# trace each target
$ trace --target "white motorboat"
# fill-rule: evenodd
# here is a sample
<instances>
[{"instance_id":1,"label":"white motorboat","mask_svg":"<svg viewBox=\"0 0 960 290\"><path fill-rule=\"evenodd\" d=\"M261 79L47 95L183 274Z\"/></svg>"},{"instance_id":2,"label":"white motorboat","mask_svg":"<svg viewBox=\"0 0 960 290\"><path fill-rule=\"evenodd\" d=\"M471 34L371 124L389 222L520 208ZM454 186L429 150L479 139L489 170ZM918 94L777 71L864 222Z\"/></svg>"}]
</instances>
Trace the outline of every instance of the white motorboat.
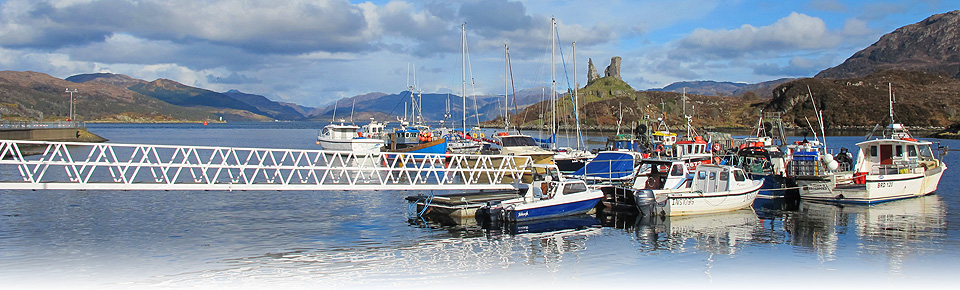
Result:
<instances>
[{"instance_id":1,"label":"white motorboat","mask_svg":"<svg viewBox=\"0 0 960 290\"><path fill-rule=\"evenodd\" d=\"M322 130L317 139L317 143L323 150L340 151L348 151L364 153L372 153L379 152L385 143L383 139L364 137L362 133L358 132L359 127L355 125L346 125L342 124L330 124L325 126Z\"/></svg>"},{"instance_id":2,"label":"white motorboat","mask_svg":"<svg viewBox=\"0 0 960 290\"><path fill-rule=\"evenodd\" d=\"M692 175L688 176L676 187L662 187L666 183L670 183L668 177L664 176L667 182L659 181L658 189L646 189L634 190L635 203L640 211L646 214L669 216L724 212L750 207L755 199L762 185L762 180L749 180L742 169L726 165L702 164L697 166ZM668 167L664 166L653 170L666 174L667 170L674 171ZM673 171L669 176L674 176ZM684 168L675 168L681 170Z\"/></svg>"},{"instance_id":3,"label":"white motorboat","mask_svg":"<svg viewBox=\"0 0 960 290\"><path fill-rule=\"evenodd\" d=\"M585 182L581 180L564 178L557 167L551 164L535 164L532 168L534 180L520 197L489 204L484 210L491 220L499 220L512 222L519 221L541 219L587 213L594 210L603 195L601 190L588 188Z\"/></svg>"}]
</instances>

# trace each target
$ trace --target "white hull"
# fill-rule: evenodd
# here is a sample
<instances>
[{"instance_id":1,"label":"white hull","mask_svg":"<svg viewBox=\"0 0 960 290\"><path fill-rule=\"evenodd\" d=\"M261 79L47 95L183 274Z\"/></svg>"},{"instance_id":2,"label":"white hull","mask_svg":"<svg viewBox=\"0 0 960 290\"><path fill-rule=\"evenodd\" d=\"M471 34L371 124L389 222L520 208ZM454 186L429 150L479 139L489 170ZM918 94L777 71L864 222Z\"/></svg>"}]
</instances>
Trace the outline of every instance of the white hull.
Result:
<instances>
[{"instance_id":1,"label":"white hull","mask_svg":"<svg viewBox=\"0 0 960 290\"><path fill-rule=\"evenodd\" d=\"M374 153L379 152L384 145L384 141L379 139L352 139L348 140L319 138L318 142L322 150L339 151L348 151L366 153Z\"/></svg>"},{"instance_id":2,"label":"white hull","mask_svg":"<svg viewBox=\"0 0 960 290\"><path fill-rule=\"evenodd\" d=\"M676 216L712 213L727 212L750 207L756 198L762 184L759 183L750 187L733 191L705 192L701 192L686 190L671 190L655 191L657 195L657 203L655 209L657 213L666 216Z\"/></svg>"},{"instance_id":3,"label":"white hull","mask_svg":"<svg viewBox=\"0 0 960 290\"><path fill-rule=\"evenodd\" d=\"M867 175L865 184L850 186L837 186L833 184L813 184L801 190L801 198L805 199L847 203L876 203L921 196L933 193L936 189L946 166L940 166L921 173L912 173L885 175Z\"/></svg>"}]
</instances>

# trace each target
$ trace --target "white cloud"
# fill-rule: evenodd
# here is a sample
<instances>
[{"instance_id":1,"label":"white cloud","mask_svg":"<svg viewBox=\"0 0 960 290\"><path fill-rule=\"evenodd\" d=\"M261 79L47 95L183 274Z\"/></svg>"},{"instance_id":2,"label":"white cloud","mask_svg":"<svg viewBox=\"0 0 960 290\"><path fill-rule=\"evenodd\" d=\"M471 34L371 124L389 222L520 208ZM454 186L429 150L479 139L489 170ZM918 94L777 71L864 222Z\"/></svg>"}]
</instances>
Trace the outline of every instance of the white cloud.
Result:
<instances>
[{"instance_id":1,"label":"white cloud","mask_svg":"<svg viewBox=\"0 0 960 290\"><path fill-rule=\"evenodd\" d=\"M789 77L806 77L815 75L818 72L834 64L835 55L825 55L815 58L808 58L797 56L792 57L784 67L776 63L765 63L753 65L753 72L759 75L774 76L780 77L782 76Z\"/></svg>"},{"instance_id":2,"label":"white cloud","mask_svg":"<svg viewBox=\"0 0 960 290\"><path fill-rule=\"evenodd\" d=\"M800 49L817 49L834 47L840 43L841 39L836 33L827 30L826 25L822 19L798 13L792 12L791 14L768 26L757 27L746 24L737 29L729 30L724 29L714 30L698 28L678 43L682 48L723 57L734 57L756 52L782 51Z\"/></svg>"},{"instance_id":3,"label":"white cloud","mask_svg":"<svg viewBox=\"0 0 960 290\"><path fill-rule=\"evenodd\" d=\"M869 28L867 22L856 18L849 18L845 23L842 32L843 35L848 36L860 36L869 35L875 32Z\"/></svg>"}]
</instances>

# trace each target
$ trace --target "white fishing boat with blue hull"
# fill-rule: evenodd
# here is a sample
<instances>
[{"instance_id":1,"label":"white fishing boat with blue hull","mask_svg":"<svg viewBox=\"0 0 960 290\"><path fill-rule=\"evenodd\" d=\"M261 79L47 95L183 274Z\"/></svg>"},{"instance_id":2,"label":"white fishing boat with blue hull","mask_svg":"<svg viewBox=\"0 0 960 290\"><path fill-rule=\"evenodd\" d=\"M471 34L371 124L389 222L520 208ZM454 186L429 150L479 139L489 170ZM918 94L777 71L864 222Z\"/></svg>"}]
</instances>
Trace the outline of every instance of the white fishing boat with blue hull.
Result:
<instances>
[{"instance_id":1,"label":"white fishing boat with blue hull","mask_svg":"<svg viewBox=\"0 0 960 290\"><path fill-rule=\"evenodd\" d=\"M591 189L581 180L563 178L555 165L535 164L533 168L534 180L528 187L525 193L520 197L490 204L484 209L491 220L495 220L511 222L542 219L587 213L595 209L604 194L598 189Z\"/></svg>"}]
</instances>

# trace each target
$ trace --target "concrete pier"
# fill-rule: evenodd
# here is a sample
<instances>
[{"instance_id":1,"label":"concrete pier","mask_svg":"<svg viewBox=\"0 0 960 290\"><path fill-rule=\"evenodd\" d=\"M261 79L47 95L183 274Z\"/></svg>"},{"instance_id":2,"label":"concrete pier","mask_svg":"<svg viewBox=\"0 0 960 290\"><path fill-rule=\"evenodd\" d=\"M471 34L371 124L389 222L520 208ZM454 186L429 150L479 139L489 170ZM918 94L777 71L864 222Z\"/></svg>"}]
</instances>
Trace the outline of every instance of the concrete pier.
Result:
<instances>
[{"instance_id":1,"label":"concrete pier","mask_svg":"<svg viewBox=\"0 0 960 290\"><path fill-rule=\"evenodd\" d=\"M0 123L0 140L21 140L44 141L71 142L104 142L108 140L86 130L84 122L17 122L5 121Z\"/></svg>"}]
</instances>

